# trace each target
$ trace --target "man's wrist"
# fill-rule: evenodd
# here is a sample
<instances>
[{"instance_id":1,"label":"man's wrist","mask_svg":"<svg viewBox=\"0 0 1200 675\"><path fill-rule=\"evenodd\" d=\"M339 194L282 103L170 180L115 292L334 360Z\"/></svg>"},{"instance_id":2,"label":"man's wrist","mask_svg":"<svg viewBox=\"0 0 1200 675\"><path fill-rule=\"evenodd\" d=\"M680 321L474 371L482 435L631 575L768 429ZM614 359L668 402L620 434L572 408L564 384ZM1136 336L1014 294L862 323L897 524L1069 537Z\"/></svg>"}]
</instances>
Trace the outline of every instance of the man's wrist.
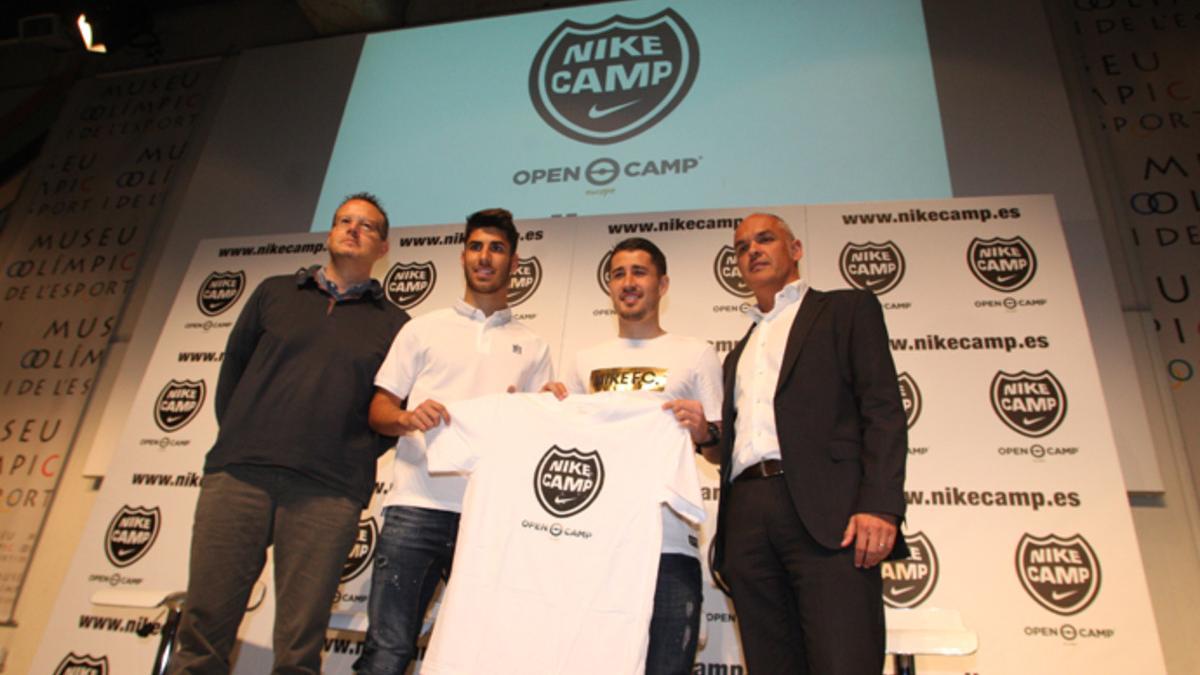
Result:
<instances>
[{"instance_id":1,"label":"man's wrist","mask_svg":"<svg viewBox=\"0 0 1200 675\"><path fill-rule=\"evenodd\" d=\"M707 426L708 438L702 442L697 442L696 446L700 448L711 447L717 445L720 440L720 429L714 422L707 422Z\"/></svg>"}]
</instances>

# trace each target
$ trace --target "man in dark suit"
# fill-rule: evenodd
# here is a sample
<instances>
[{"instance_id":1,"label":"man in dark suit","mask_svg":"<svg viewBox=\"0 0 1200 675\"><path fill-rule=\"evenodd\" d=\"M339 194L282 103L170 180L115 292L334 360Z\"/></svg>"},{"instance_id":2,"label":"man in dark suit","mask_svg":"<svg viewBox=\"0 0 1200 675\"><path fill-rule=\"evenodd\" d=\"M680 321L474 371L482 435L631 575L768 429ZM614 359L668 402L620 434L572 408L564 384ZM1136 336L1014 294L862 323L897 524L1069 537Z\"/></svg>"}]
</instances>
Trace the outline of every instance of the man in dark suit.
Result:
<instances>
[{"instance_id":1,"label":"man in dark suit","mask_svg":"<svg viewBox=\"0 0 1200 675\"><path fill-rule=\"evenodd\" d=\"M797 269L804 250L783 220L770 214L752 214L735 229L734 246L741 275L755 294L754 325L725 361L720 504L712 567L733 597L747 667L753 675L881 673L883 667L885 638L879 562L908 555L898 527L905 510L903 487L907 449L906 424L880 304L871 293L860 291L821 292L807 287Z\"/></svg>"}]
</instances>

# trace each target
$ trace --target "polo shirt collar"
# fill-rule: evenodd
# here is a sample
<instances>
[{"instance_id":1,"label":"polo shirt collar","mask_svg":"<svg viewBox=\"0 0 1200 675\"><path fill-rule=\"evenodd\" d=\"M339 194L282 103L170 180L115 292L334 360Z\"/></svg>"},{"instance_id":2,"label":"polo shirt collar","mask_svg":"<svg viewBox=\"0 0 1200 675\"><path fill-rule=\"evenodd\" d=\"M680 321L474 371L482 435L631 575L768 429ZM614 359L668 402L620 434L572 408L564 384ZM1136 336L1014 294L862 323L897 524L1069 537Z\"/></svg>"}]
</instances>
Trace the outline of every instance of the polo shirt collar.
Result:
<instances>
[{"instance_id":1,"label":"polo shirt collar","mask_svg":"<svg viewBox=\"0 0 1200 675\"><path fill-rule=\"evenodd\" d=\"M486 316L482 310L468 303L459 297L454 303L453 308L456 313L471 320L493 325L501 325L510 322L512 318L512 313L511 308L507 307L493 312L491 316Z\"/></svg>"}]
</instances>

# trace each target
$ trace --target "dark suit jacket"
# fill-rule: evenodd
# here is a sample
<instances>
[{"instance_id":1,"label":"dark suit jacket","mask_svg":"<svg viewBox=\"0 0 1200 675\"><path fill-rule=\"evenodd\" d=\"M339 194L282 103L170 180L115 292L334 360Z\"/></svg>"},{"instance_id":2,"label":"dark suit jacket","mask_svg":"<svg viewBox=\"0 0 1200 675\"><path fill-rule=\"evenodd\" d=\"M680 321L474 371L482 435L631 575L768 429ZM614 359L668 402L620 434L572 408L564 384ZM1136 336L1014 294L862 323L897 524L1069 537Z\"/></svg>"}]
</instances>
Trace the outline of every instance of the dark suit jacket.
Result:
<instances>
[{"instance_id":1,"label":"dark suit jacket","mask_svg":"<svg viewBox=\"0 0 1200 675\"><path fill-rule=\"evenodd\" d=\"M880 302L870 292L849 290L826 292L808 289L789 332L775 393L774 408L785 478L796 511L807 529L822 546L837 550L851 514L862 512L893 514L902 520L905 512L903 489L907 451L907 427ZM751 332L747 333L725 360L720 504L712 554L712 567L719 575L723 562L723 532L739 524L726 521L735 426L735 377L738 362ZM909 550L899 535L890 559L906 558Z\"/></svg>"}]
</instances>

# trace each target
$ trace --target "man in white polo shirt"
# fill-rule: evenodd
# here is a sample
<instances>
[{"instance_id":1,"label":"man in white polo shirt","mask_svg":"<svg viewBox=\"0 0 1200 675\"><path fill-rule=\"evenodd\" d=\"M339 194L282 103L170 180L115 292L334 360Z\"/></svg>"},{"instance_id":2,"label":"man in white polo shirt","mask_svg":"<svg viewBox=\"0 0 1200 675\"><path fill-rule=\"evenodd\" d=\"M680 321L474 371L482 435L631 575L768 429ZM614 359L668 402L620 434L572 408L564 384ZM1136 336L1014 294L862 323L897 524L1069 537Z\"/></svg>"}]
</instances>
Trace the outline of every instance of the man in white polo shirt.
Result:
<instances>
[{"instance_id":1,"label":"man in white polo shirt","mask_svg":"<svg viewBox=\"0 0 1200 675\"><path fill-rule=\"evenodd\" d=\"M376 553L369 603L369 626L362 656L355 662L356 673L370 675L400 675L416 657L416 640L436 586L450 572L466 479L455 475L430 476L425 461L424 432L451 419L444 404L507 391L536 391L553 377L548 344L513 317L507 303L510 276L517 266L517 233L509 211L491 208L471 215L467 220L465 246L461 256L466 284L464 298L453 306L412 319L397 336L376 377L376 389L368 420L376 432L401 437L397 445L392 488L384 502L384 524Z\"/></svg>"},{"instance_id":2,"label":"man in white polo shirt","mask_svg":"<svg viewBox=\"0 0 1200 675\"><path fill-rule=\"evenodd\" d=\"M659 305L669 286L665 256L654 243L641 237L622 240L613 249L609 264L609 293L618 317L618 337L579 352L565 375L566 391L577 394L610 391L663 391L671 400L665 405L688 431L695 445L714 461L720 434L719 422L722 396L721 367L712 346L703 340L666 333L660 325ZM698 554L698 529L664 506L662 511L663 537L650 630L650 641L646 664L646 675L685 675L691 672L697 648L702 602L701 569ZM562 397L566 392L553 385L549 387Z\"/></svg>"}]
</instances>

